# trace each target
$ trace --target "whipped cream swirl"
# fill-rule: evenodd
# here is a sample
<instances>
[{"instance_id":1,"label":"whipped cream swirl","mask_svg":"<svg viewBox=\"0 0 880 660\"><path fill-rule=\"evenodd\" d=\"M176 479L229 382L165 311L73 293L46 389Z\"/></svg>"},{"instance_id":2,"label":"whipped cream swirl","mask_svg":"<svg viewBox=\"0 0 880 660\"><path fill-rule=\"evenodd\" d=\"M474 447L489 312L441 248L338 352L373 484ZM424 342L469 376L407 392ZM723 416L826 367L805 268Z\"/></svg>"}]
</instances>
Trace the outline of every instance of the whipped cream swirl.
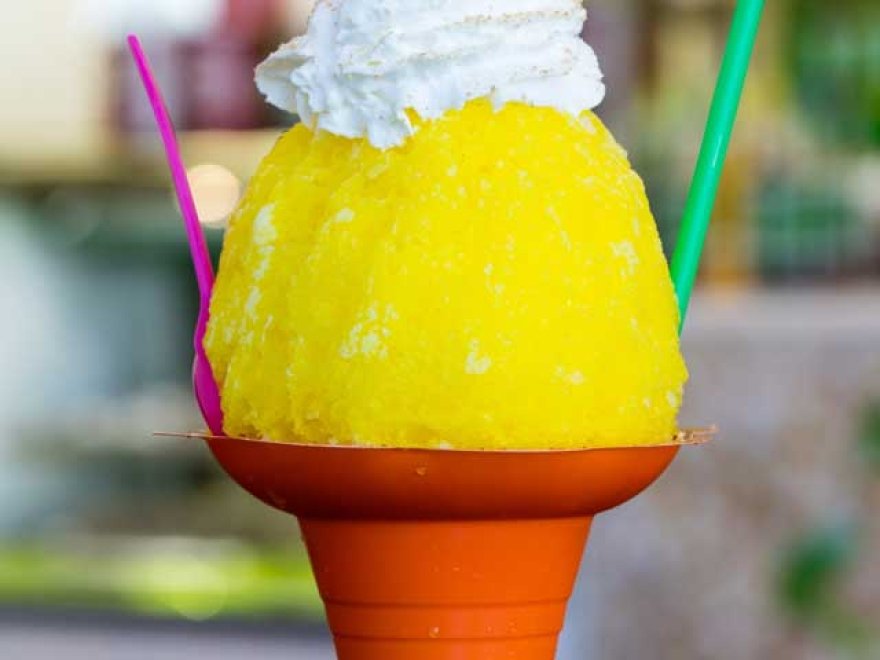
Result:
<instances>
[{"instance_id":1,"label":"whipped cream swirl","mask_svg":"<svg viewBox=\"0 0 880 660\"><path fill-rule=\"evenodd\" d=\"M606 91L595 51L579 37L587 14L579 0L319 0L311 17L306 34L283 46L257 68L257 86L271 104L296 114L312 128L352 138L365 137L377 148L387 148L402 144L415 129L406 112L409 108L425 119L435 119L475 98L488 97L497 109L511 101L552 108L575 115L599 105Z\"/></svg>"}]
</instances>

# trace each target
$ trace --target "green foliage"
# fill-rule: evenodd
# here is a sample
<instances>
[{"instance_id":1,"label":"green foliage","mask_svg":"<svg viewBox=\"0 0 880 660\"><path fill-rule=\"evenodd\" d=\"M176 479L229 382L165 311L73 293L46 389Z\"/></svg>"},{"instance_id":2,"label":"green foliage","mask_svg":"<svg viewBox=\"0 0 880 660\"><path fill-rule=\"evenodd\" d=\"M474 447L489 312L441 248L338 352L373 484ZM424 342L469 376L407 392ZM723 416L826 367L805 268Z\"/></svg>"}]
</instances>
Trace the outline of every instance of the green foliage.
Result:
<instances>
[{"instance_id":1,"label":"green foliage","mask_svg":"<svg viewBox=\"0 0 880 660\"><path fill-rule=\"evenodd\" d=\"M842 597L845 582L852 579L857 566L865 521L855 520L822 525L795 540L783 555L779 567L777 586L777 598L782 608L797 625L821 637L844 657L861 659L880 658L880 642L876 628L847 607ZM860 463L866 467L864 484L870 488L880 469L880 406L872 405L864 413L858 444Z\"/></svg>"},{"instance_id":2,"label":"green foliage","mask_svg":"<svg viewBox=\"0 0 880 660\"><path fill-rule=\"evenodd\" d=\"M849 0L842 2L828 2L824 0L797 0L793 2L790 26L789 53L797 97L818 132L832 142L850 145L880 145L880 27L880 4L873 0Z\"/></svg>"},{"instance_id":3,"label":"green foliage","mask_svg":"<svg viewBox=\"0 0 880 660\"><path fill-rule=\"evenodd\" d=\"M156 547L136 542L98 557L88 552L59 553L50 546L35 544L0 549L0 603L49 607L116 609L136 614L202 620L221 616L244 617L281 616L320 620L322 606L305 556L287 549L257 550L237 544L229 544Z\"/></svg>"},{"instance_id":4,"label":"green foliage","mask_svg":"<svg viewBox=\"0 0 880 660\"><path fill-rule=\"evenodd\" d=\"M808 533L792 545L783 559L779 588L782 602L788 611L798 618L805 619L822 616L833 599L835 590L852 561L856 543L856 536L851 525L840 525Z\"/></svg>"},{"instance_id":5,"label":"green foliage","mask_svg":"<svg viewBox=\"0 0 880 660\"><path fill-rule=\"evenodd\" d=\"M861 455L865 465L869 466L872 470L880 474L880 403L868 408L863 417L861 434L859 445Z\"/></svg>"}]
</instances>

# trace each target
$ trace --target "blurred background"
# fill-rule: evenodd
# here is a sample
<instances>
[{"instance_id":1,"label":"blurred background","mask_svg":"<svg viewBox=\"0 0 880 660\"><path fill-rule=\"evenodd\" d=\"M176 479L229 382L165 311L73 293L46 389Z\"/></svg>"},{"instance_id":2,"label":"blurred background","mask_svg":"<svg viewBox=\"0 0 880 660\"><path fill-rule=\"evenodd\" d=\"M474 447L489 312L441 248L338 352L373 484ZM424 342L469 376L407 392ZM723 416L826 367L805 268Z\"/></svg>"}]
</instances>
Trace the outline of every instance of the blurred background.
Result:
<instances>
[{"instance_id":1,"label":"blurred background","mask_svg":"<svg viewBox=\"0 0 880 660\"><path fill-rule=\"evenodd\" d=\"M291 119L272 112L253 91L252 68L281 41L304 29L309 0L34 0L5 4L0 29L0 262L0 301L10 315L0 327L0 658L184 658L198 651L222 658L332 659L319 605L294 522L257 504L221 476L199 442L153 438L151 432L200 428L188 384L196 297L183 233L145 100L122 42L127 30L141 33L174 115L213 250L222 244L222 225L259 160ZM874 0L776 0L769 2L709 241L700 285L683 343L692 373L682 423L692 426L717 423L722 431L711 446L686 451L657 486L615 514L597 521L561 647L560 660L622 659L880 658L880 315L880 5ZM601 110L644 177L666 247L673 242L734 3L727 0L592 0L586 36L598 51L610 88Z\"/></svg>"}]
</instances>

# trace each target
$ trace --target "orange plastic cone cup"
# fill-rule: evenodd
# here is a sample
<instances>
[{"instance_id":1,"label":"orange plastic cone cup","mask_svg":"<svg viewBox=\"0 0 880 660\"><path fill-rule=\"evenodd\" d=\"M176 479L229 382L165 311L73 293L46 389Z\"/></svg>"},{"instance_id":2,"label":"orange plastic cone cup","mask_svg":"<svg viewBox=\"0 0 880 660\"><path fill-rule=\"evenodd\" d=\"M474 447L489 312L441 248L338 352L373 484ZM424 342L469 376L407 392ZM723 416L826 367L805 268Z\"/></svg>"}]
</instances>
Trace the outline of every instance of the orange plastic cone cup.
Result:
<instances>
[{"instance_id":1,"label":"orange plastic cone cup","mask_svg":"<svg viewBox=\"0 0 880 660\"><path fill-rule=\"evenodd\" d=\"M266 503L298 516L340 660L552 660L593 515L632 498L656 479L675 457L678 446L557 452L473 452L322 447L217 438L207 442L224 469L243 487Z\"/></svg>"}]
</instances>

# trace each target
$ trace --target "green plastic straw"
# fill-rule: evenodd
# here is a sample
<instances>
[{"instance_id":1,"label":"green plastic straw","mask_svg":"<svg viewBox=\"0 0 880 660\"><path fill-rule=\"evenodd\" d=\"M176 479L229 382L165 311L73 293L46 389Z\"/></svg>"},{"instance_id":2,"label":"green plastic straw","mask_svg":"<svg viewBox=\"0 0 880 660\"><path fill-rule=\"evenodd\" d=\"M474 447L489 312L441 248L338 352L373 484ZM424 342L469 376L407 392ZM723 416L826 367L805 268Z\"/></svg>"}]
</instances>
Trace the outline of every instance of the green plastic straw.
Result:
<instances>
[{"instance_id":1,"label":"green plastic straw","mask_svg":"<svg viewBox=\"0 0 880 660\"><path fill-rule=\"evenodd\" d=\"M683 327L699 265L721 176L764 6L764 0L740 0L734 13L729 39L720 72L698 160L689 193L671 265L671 273L678 299L681 325Z\"/></svg>"}]
</instances>

